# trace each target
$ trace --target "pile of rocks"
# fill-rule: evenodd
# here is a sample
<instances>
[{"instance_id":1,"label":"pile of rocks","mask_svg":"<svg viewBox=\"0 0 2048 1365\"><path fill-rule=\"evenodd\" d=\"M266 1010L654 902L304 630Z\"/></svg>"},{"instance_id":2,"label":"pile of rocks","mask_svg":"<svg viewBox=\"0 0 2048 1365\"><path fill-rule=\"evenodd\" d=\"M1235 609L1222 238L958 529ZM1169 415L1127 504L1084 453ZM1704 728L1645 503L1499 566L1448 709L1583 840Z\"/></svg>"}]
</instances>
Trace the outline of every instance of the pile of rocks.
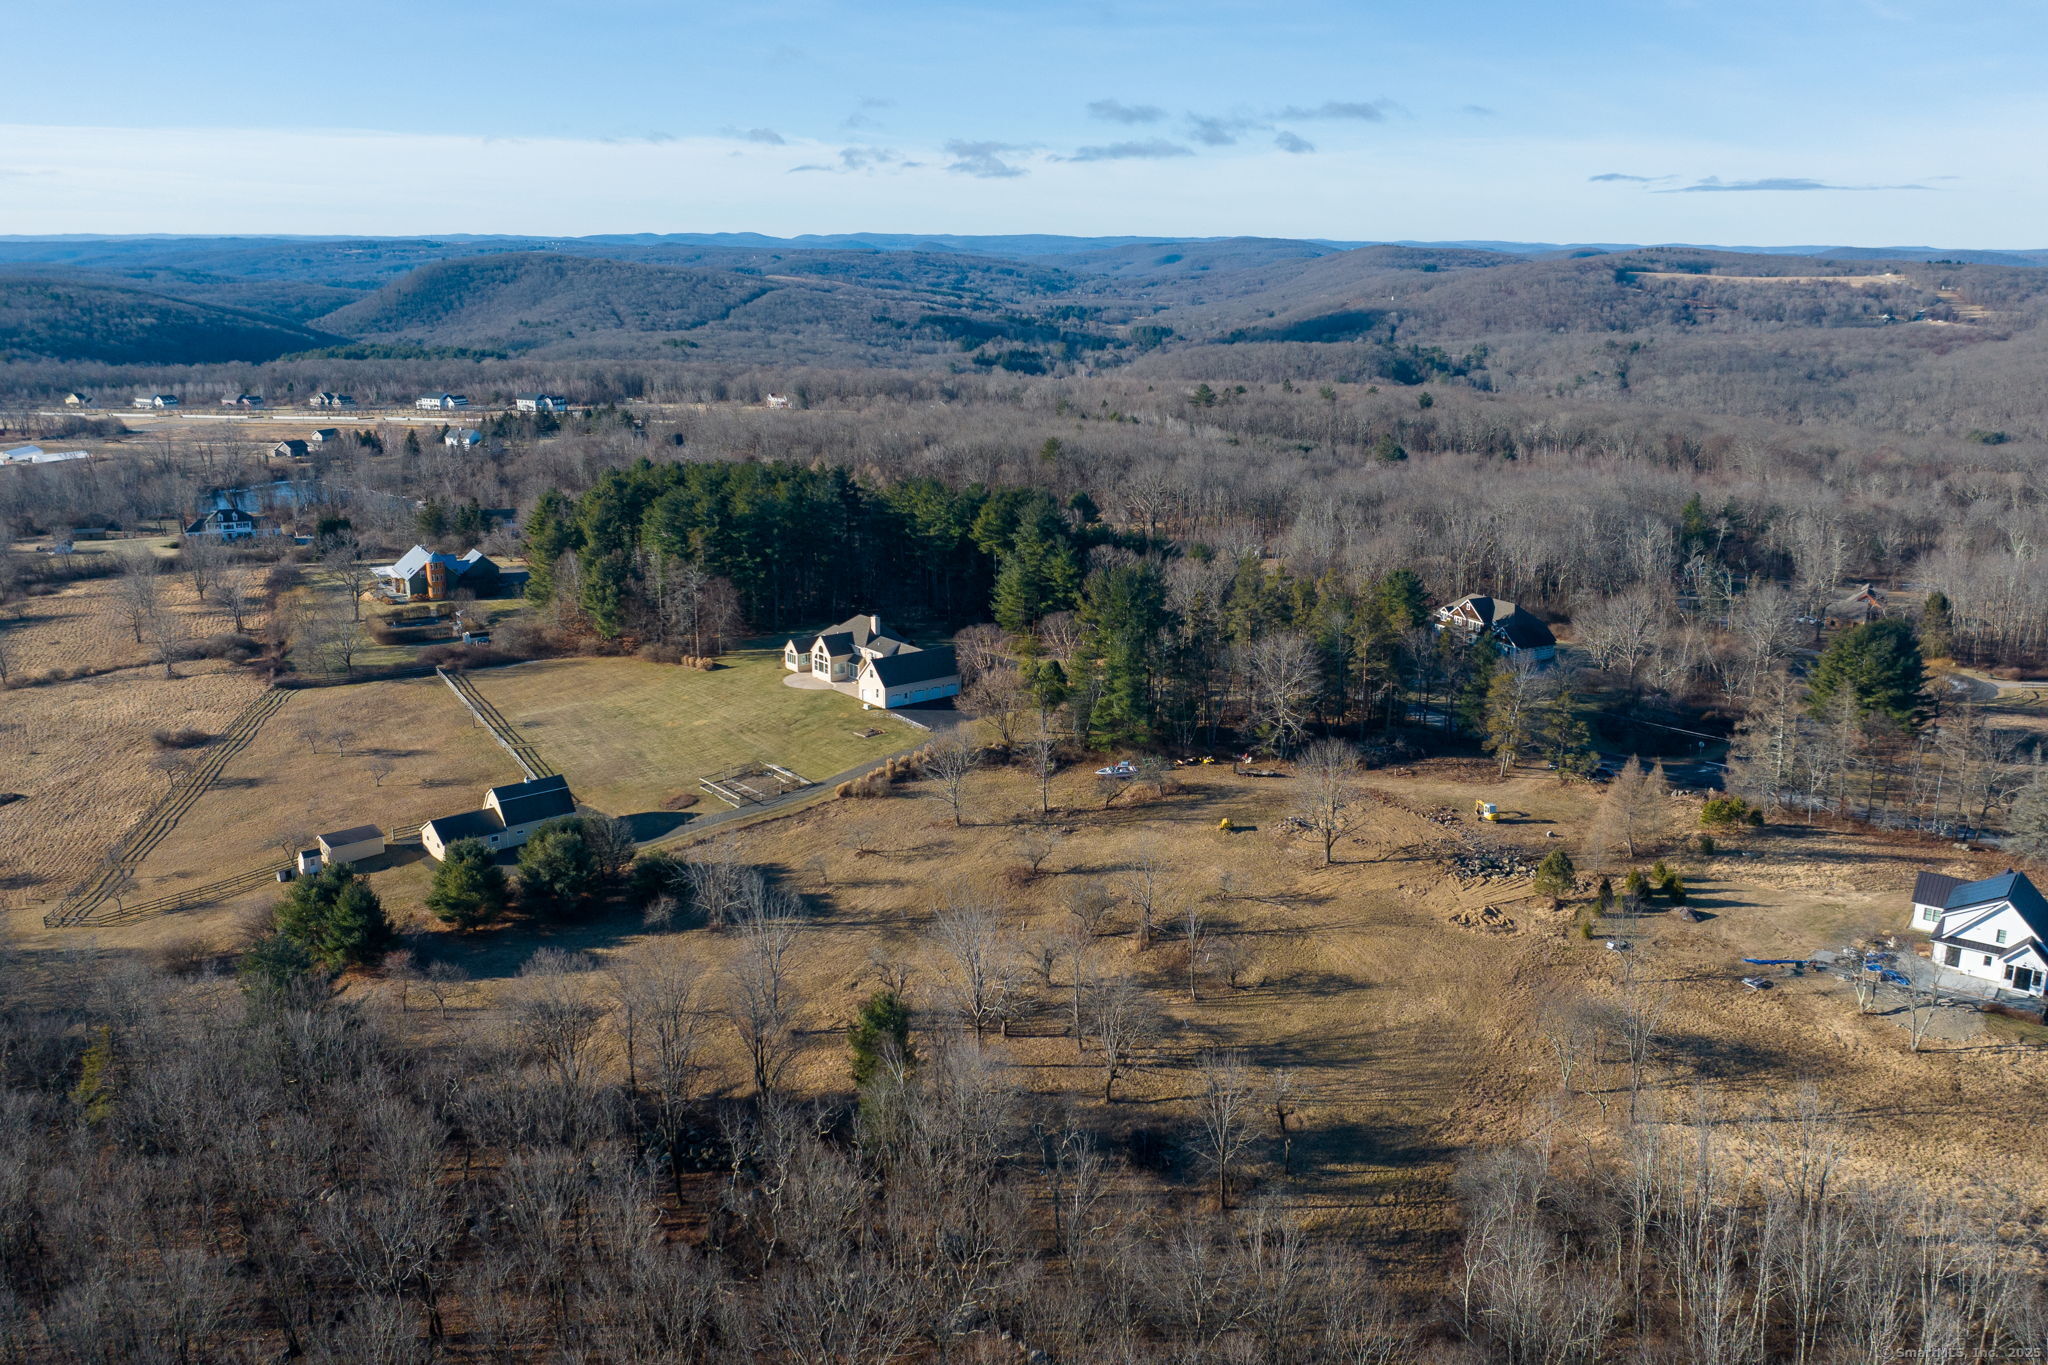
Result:
<instances>
[{"instance_id":1,"label":"pile of rocks","mask_svg":"<svg viewBox=\"0 0 2048 1365\"><path fill-rule=\"evenodd\" d=\"M1491 882L1515 880L1530 877L1536 868L1530 860L1515 850L1488 844L1468 841L1455 848L1442 861L1443 868L1461 882Z\"/></svg>"}]
</instances>

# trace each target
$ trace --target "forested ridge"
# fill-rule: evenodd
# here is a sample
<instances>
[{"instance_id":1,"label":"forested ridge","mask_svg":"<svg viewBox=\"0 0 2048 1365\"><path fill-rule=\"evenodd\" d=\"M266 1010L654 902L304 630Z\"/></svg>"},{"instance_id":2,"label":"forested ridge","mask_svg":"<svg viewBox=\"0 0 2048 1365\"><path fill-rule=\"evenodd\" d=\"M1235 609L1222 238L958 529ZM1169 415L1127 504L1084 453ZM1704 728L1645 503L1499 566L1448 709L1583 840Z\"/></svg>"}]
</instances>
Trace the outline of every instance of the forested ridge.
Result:
<instances>
[{"instance_id":1,"label":"forested ridge","mask_svg":"<svg viewBox=\"0 0 2048 1365\"><path fill-rule=\"evenodd\" d=\"M398 367L325 373L307 381L392 396L411 386L457 382L507 395L534 372L602 401L772 366L1083 378L1129 371L1151 381L1443 384L1573 403L1653 405L1803 424L1821 421L1889 430L2045 436L2025 381L2041 360L2045 278L2039 269L1948 260L1788 257L1674 247L1525 255L1432 247L1338 247L1248 239L1214 243L1166 243L1016 259L959 253L561 242L541 251L494 242L323 244L161 249L165 266L133 258L123 293L108 295L103 254L16 267L9 288L38 290L40 315L0 333L16 360L5 371L10 391L47 400L65 383L210 387L221 375L183 367L228 358L268 359L287 350L141 324L206 302L259 311L273 300L280 330L309 324L365 344L425 344L475 352L491 363L454 374ZM96 298L95 334L131 334L113 350L62 319Z\"/></svg>"}]
</instances>

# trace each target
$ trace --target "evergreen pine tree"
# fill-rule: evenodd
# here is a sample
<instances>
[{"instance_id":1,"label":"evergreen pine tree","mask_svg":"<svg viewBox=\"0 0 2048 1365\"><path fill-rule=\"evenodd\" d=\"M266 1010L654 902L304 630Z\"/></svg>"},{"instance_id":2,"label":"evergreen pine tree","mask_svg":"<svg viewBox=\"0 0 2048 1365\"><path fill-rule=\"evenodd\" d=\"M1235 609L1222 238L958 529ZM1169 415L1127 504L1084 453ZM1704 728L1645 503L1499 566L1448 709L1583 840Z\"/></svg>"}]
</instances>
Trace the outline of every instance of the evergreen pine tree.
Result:
<instances>
[{"instance_id":1,"label":"evergreen pine tree","mask_svg":"<svg viewBox=\"0 0 2048 1365\"><path fill-rule=\"evenodd\" d=\"M1918 631L1924 656L1937 658L1951 658L1954 648L1954 622L1952 606L1947 596L1938 590L1929 592L1923 603L1918 625Z\"/></svg>"},{"instance_id":2,"label":"evergreen pine tree","mask_svg":"<svg viewBox=\"0 0 2048 1365\"><path fill-rule=\"evenodd\" d=\"M312 964L329 971L369 961L383 952L394 933L377 895L364 878L345 864L329 864L316 873L296 879L275 912L276 933L301 948Z\"/></svg>"},{"instance_id":3,"label":"evergreen pine tree","mask_svg":"<svg viewBox=\"0 0 2048 1365\"><path fill-rule=\"evenodd\" d=\"M1838 699L1860 718L1876 714L1903 726L1913 726L1921 719L1925 702L1925 668L1919 643L1911 623L1893 617L1843 630L1824 650L1809 679L1809 711L1816 719L1828 719L1836 715Z\"/></svg>"},{"instance_id":4,"label":"evergreen pine tree","mask_svg":"<svg viewBox=\"0 0 2048 1365\"><path fill-rule=\"evenodd\" d=\"M915 1057L910 1042L910 1016L908 1007L895 991L883 990L871 995L862 1005L855 1021L849 1028L850 1068L855 1087L865 1087L887 1061L899 1057L906 1067L915 1063Z\"/></svg>"},{"instance_id":5,"label":"evergreen pine tree","mask_svg":"<svg viewBox=\"0 0 2048 1365\"><path fill-rule=\"evenodd\" d=\"M81 1059L80 1074L70 1096L88 1123L97 1125L105 1122L112 1112L117 1093L115 1076L117 1057L114 1034L111 1026L101 1026L95 1032Z\"/></svg>"},{"instance_id":6,"label":"evergreen pine tree","mask_svg":"<svg viewBox=\"0 0 2048 1365\"><path fill-rule=\"evenodd\" d=\"M519 850L519 892L523 899L558 908L568 908L584 900L597 889L600 881L596 860L585 833L582 817L566 816L544 822Z\"/></svg>"},{"instance_id":7,"label":"evergreen pine tree","mask_svg":"<svg viewBox=\"0 0 2048 1365\"><path fill-rule=\"evenodd\" d=\"M1532 880L1532 889L1537 893L1559 901L1572 894L1576 884L1576 870L1568 854L1562 849L1556 849L1546 855L1539 865Z\"/></svg>"},{"instance_id":8,"label":"evergreen pine tree","mask_svg":"<svg viewBox=\"0 0 2048 1365\"><path fill-rule=\"evenodd\" d=\"M426 898L426 906L439 920L464 930L494 921L504 913L509 899L505 875L495 862L493 852L477 839L459 839L447 847Z\"/></svg>"}]
</instances>

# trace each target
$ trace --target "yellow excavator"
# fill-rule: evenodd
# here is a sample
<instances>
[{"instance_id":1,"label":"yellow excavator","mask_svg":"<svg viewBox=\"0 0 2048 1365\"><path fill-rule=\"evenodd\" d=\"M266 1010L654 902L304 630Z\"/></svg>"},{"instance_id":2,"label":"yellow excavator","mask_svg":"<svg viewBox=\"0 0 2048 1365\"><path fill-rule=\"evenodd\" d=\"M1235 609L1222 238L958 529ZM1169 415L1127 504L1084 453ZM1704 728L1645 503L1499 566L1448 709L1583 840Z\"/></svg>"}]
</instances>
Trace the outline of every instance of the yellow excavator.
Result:
<instances>
[{"instance_id":1,"label":"yellow excavator","mask_svg":"<svg viewBox=\"0 0 2048 1365\"><path fill-rule=\"evenodd\" d=\"M1474 814L1479 820L1487 822L1498 822L1500 818L1500 812L1497 803L1477 799L1474 804Z\"/></svg>"}]
</instances>

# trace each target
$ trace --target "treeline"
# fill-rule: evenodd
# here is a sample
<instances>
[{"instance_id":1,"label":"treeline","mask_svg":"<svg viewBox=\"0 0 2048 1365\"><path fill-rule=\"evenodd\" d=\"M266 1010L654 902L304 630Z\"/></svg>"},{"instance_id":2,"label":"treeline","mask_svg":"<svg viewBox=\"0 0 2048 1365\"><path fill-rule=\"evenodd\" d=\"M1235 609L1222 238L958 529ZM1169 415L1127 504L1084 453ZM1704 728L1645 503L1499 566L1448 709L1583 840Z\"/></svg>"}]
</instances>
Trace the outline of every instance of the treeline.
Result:
<instances>
[{"instance_id":1,"label":"treeline","mask_svg":"<svg viewBox=\"0 0 2048 1365\"><path fill-rule=\"evenodd\" d=\"M1096 520L1093 502L1078 496L1063 507L1042 491L948 486L933 478L870 483L843 470L765 463L714 462L657 464L643 460L625 469L607 471L577 498L550 490L539 498L525 524L530 594L537 602L568 608L602 638L615 639L677 610L668 589L686 571L730 583L744 617L764 630L816 624L867 604L955 625L985 619L1000 580L1008 618L1021 624L1074 604L1082 557L1091 547L1120 541Z\"/></svg>"}]
</instances>

